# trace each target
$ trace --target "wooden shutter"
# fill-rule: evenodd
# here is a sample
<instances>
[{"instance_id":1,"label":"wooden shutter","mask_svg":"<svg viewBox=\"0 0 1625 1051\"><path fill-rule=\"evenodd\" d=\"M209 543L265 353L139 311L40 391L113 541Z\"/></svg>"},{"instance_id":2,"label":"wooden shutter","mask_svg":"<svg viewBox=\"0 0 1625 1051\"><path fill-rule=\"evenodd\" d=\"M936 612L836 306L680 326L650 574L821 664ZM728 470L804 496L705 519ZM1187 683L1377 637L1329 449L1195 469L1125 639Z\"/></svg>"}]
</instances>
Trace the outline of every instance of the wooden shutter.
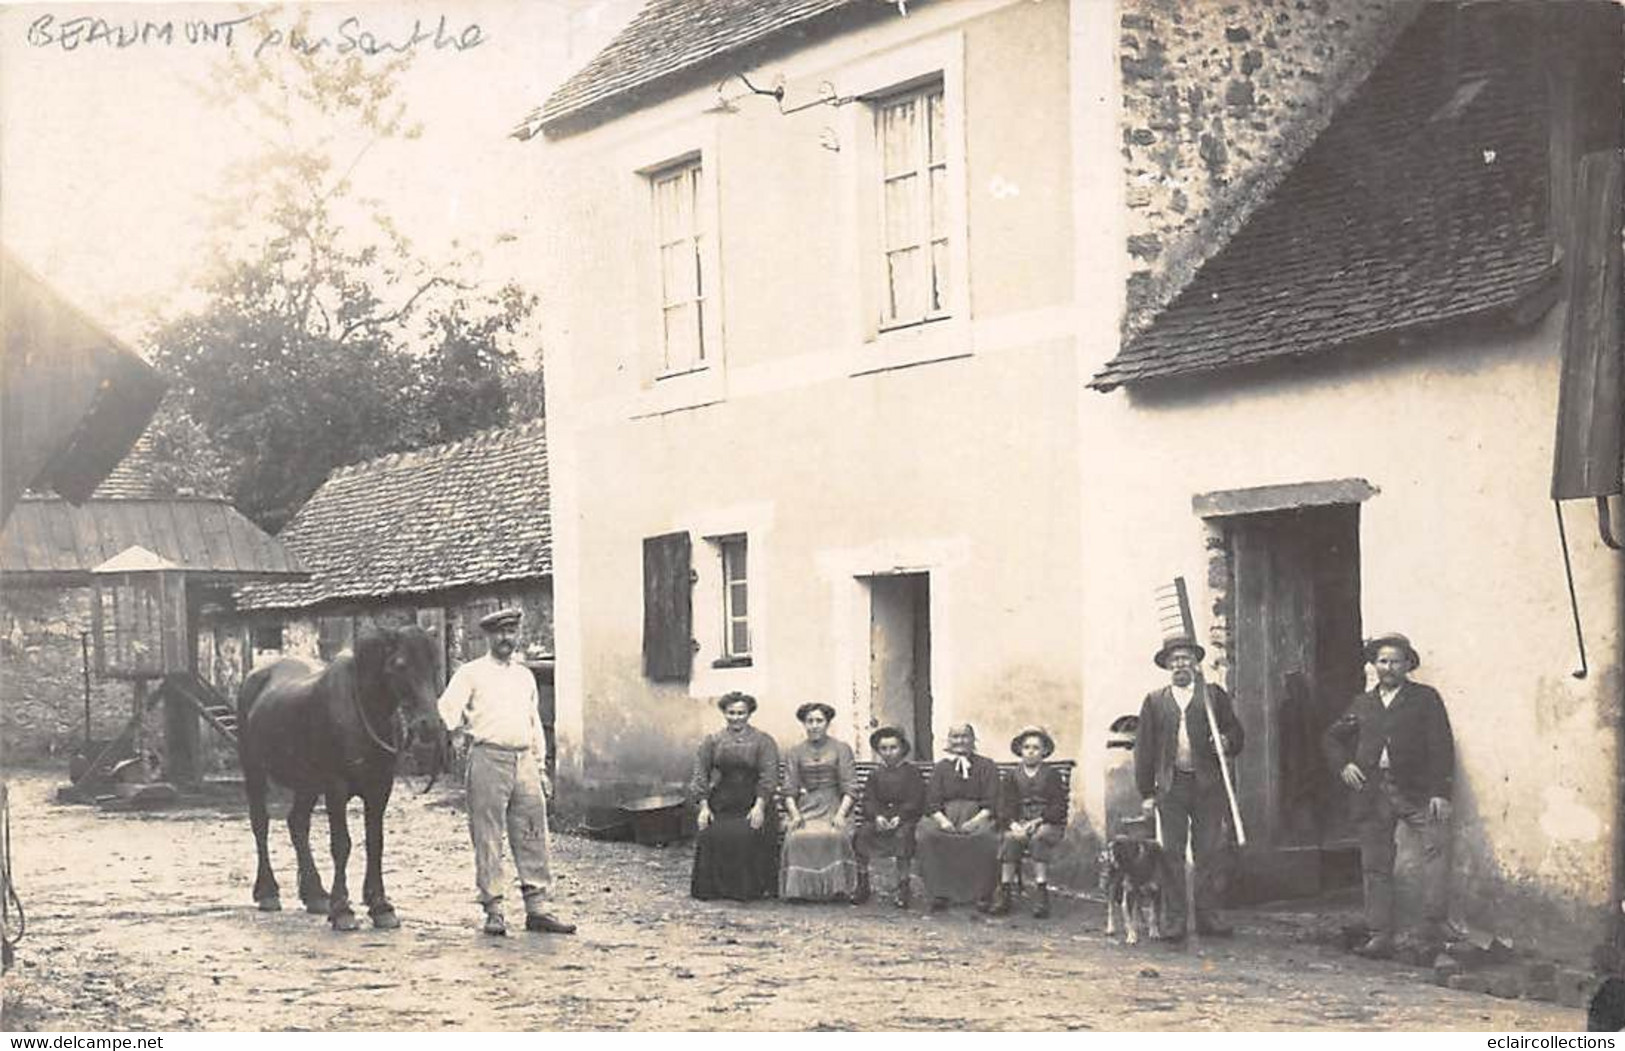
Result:
<instances>
[{"instance_id":1,"label":"wooden shutter","mask_svg":"<svg viewBox=\"0 0 1625 1051\"><path fill-rule=\"evenodd\" d=\"M685 531L644 539L643 546L644 587L644 673L650 680L687 682L690 678L693 652L692 619L691 539Z\"/></svg>"},{"instance_id":2,"label":"wooden shutter","mask_svg":"<svg viewBox=\"0 0 1625 1051\"><path fill-rule=\"evenodd\" d=\"M1622 389L1625 385L1625 359L1621 346L1621 175L1619 158L1608 151L1588 154L1580 165L1578 200L1577 248L1568 266L1569 305L1565 330L1552 489L1552 499L1600 497L1620 492L1625 431Z\"/></svg>"}]
</instances>

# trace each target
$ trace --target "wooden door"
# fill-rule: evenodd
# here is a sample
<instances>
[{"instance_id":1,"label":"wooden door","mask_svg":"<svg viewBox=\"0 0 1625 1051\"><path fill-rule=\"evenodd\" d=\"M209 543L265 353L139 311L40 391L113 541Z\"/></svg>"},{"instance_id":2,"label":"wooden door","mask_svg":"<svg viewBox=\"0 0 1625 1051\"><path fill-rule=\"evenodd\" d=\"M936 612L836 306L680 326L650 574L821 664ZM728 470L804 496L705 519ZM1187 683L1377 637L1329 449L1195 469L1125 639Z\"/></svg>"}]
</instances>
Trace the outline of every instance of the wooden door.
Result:
<instances>
[{"instance_id":1,"label":"wooden door","mask_svg":"<svg viewBox=\"0 0 1625 1051\"><path fill-rule=\"evenodd\" d=\"M901 727L910 735L915 760L932 758L930 666L929 576L922 573L868 577L871 599L870 638L870 730L886 725Z\"/></svg>"},{"instance_id":2,"label":"wooden door","mask_svg":"<svg viewBox=\"0 0 1625 1051\"><path fill-rule=\"evenodd\" d=\"M1235 649L1230 684L1248 741L1237 765L1238 791L1250 838L1241 896L1255 899L1315 893L1328 881L1322 851L1346 847L1348 836L1340 798L1320 752L1320 735L1364 684L1360 656L1358 510L1352 504L1237 517L1229 526L1235 583Z\"/></svg>"}]
</instances>

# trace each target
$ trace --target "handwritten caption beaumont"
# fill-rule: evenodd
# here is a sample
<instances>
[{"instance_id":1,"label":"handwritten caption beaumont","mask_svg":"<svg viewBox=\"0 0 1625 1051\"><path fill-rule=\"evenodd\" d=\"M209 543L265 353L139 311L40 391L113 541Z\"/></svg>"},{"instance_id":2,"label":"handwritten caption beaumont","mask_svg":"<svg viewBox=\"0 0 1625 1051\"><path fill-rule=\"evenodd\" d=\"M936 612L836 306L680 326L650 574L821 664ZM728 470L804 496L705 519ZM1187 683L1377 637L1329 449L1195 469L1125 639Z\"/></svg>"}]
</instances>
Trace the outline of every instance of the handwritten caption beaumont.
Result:
<instances>
[{"instance_id":1,"label":"handwritten caption beaumont","mask_svg":"<svg viewBox=\"0 0 1625 1051\"><path fill-rule=\"evenodd\" d=\"M390 32L369 27L357 16L346 17L325 33L302 27L275 27L262 12L225 20L112 20L88 16L61 18L54 14L41 14L29 23L26 40L31 47L78 51L205 46L251 49L255 59L283 48L310 56L322 53L372 55L397 54L420 49L463 52L479 47L487 39L480 25L472 22L457 27L444 14L430 24L415 18L409 30L403 28Z\"/></svg>"}]
</instances>

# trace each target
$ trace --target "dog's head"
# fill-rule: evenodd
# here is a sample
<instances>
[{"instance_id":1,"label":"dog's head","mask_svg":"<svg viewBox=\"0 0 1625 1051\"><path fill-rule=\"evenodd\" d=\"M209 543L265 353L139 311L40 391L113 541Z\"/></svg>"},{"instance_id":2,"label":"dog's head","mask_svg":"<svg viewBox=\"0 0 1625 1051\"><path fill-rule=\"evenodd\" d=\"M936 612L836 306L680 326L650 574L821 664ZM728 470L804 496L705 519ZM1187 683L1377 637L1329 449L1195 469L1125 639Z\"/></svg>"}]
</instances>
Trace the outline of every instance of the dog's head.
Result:
<instances>
[{"instance_id":1,"label":"dog's head","mask_svg":"<svg viewBox=\"0 0 1625 1051\"><path fill-rule=\"evenodd\" d=\"M1111 862L1110 867L1120 872L1136 884L1150 884L1156 882L1161 856L1161 848L1153 841L1130 837L1116 837L1110 845Z\"/></svg>"}]
</instances>

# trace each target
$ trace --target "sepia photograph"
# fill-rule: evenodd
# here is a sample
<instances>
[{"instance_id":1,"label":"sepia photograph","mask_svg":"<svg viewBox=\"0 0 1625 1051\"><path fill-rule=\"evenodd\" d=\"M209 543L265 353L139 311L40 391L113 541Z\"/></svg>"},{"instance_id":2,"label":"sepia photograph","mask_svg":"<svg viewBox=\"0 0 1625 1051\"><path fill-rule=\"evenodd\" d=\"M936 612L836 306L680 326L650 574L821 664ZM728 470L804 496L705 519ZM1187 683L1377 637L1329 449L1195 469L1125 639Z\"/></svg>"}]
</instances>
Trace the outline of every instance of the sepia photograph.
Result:
<instances>
[{"instance_id":1,"label":"sepia photograph","mask_svg":"<svg viewBox=\"0 0 1625 1051\"><path fill-rule=\"evenodd\" d=\"M1625 1029L1625 5L1593 0L274 0L0 4L0 1029L10 1033L1485 1033L1509 1038Z\"/></svg>"}]
</instances>

